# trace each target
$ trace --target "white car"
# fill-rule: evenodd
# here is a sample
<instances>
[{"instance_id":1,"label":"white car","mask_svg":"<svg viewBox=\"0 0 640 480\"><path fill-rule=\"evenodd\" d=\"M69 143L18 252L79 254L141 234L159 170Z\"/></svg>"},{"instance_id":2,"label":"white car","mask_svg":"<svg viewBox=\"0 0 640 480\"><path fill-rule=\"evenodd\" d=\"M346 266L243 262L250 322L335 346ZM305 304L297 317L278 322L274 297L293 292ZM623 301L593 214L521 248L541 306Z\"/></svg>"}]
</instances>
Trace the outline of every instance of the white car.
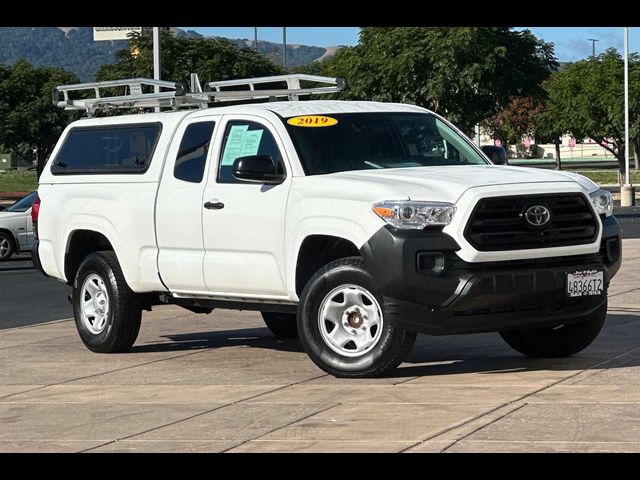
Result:
<instances>
[{"instance_id":1,"label":"white car","mask_svg":"<svg viewBox=\"0 0 640 480\"><path fill-rule=\"evenodd\" d=\"M82 341L92 352L126 352L136 340L143 310L168 302L201 314L224 308L261 311L268 327L278 336L299 336L307 355L322 369L339 377L383 376L401 363L412 347L418 332L436 335L496 331L517 351L535 357L563 357L582 351L596 338L606 317L608 284L621 263L620 229L612 213L612 196L583 176L564 172L494 165L465 135L436 113L411 105L372 102L311 100L245 104L169 112L90 118L74 122L63 132L40 178L35 263L45 274L72 285L75 322ZM86 107L90 113L101 105L143 106L197 103L204 96L217 100L219 84L206 93L167 92L77 101L56 99L66 108ZM113 83L75 86L89 91ZM138 79L130 81L130 91L141 92ZM240 92L222 92L236 101Z\"/></svg>"},{"instance_id":2,"label":"white car","mask_svg":"<svg viewBox=\"0 0 640 480\"><path fill-rule=\"evenodd\" d=\"M36 197L36 192L32 192L16 202L6 209L0 211L0 261L4 261L9 260L12 255L22 252L29 252L34 243L31 213L34 200Z\"/></svg>"}]
</instances>

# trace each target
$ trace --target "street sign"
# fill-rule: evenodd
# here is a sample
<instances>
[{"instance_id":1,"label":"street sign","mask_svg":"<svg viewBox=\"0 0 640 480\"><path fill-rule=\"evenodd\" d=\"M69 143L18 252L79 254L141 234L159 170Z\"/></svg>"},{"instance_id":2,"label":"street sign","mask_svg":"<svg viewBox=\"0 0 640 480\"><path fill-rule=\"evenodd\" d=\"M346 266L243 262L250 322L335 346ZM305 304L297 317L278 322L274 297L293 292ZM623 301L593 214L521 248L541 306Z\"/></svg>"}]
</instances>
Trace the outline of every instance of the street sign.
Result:
<instances>
[{"instance_id":1,"label":"street sign","mask_svg":"<svg viewBox=\"0 0 640 480\"><path fill-rule=\"evenodd\" d=\"M574 149L576 145L576 141L575 138L571 137L570 137L568 141L568 145L571 151L572 150Z\"/></svg>"},{"instance_id":2,"label":"street sign","mask_svg":"<svg viewBox=\"0 0 640 480\"><path fill-rule=\"evenodd\" d=\"M142 31L142 27L93 27L93 33L94 41L106 41L123 40L127 40L130 33L139 33Z\"/></svg>"}]
</instances>

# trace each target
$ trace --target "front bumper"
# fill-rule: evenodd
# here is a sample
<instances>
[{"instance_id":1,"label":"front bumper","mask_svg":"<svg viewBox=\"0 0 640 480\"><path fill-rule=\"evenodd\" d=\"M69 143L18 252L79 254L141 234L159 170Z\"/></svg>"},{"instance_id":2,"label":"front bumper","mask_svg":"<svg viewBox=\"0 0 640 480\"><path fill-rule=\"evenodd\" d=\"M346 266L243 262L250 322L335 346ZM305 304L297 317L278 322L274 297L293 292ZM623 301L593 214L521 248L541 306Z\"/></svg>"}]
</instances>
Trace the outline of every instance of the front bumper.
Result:
<instances>
[{"instance_id":1,"label":"front bumper","mask_svg":"<svg viewBox=\"0 0 640 480\"><path fill-rule=\"evenodd\" d=\"M460 248L453 239L440 231L401 231L383 227L361 249L361 254L383 297L386 320L408 330L437 335L457 333L471 333L558 325L587 315L601 306L606 300L606 295L571 298L566 297L566 274L580 270L603 269L606 288L619 269L621 261L620 225L612 215L604 220L600 252L594 254L511 261L472 263L464 262L454 253ZM419 252L427 257L425 265L418 261ZM440 258L436 263L428 259L433 255Z\"/></svg>"}]
</instances>

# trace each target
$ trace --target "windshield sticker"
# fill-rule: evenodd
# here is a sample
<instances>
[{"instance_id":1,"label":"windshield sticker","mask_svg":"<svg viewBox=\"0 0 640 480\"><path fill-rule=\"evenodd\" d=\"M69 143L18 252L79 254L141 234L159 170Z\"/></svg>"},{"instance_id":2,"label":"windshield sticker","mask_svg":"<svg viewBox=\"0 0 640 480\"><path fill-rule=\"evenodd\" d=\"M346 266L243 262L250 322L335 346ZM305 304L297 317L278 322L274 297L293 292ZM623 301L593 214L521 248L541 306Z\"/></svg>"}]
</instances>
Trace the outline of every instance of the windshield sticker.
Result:
<instances>
[{"instance_id":1,"label":"windshield sticker","mask_svg":"<svg viewBox=\"0 0 640 480\"><path fill-rule=\"evenodd\" d=\"M338 120L334 118L325 116L315 115L309 115L307 116L299 116L290 118L287 120L287 124L299 127L324 127L333 126L337 124Z\"/></svg>"}]
</instances>

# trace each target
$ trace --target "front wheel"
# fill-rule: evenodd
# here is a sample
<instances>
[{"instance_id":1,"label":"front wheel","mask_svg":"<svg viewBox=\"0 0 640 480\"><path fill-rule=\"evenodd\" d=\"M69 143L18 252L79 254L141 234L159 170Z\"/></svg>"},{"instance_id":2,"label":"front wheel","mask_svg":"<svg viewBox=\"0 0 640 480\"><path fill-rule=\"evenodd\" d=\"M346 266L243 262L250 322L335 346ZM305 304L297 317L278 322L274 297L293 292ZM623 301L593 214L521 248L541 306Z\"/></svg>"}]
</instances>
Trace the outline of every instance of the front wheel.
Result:
<instances>
[{"instance_id":1,"label":"front wheel","mask_svg":"<svg viewBox=\"0 0 640 480\"><path fill-rule=\"evenodd\" d=\"M398 366L409 353L417 335L385 323L383 305L372 277L360 257L349 257L332 262L321 269L309 280L301 295L298 316L298 330L303 347L313 362L326 372L339 377L377 377L385 375Z\"/></svg>"},{"instance_id":2,"label":"front wheel","mask_svg":"<svg viewBox=\"0 0 640 480\"><path fill-rule=\"evenodd\" d=\"M605 299L603 305L593 312L578 321L556 327L517 331L501 331L500 335L513 349L525 355L536 358L546 358L569 357L588 347L597 337L605 321L607 310L607 300Z\"/></svg>"},{"instance_id":3,"label":"front wheel","mask_svg":"<svg viewBox=\"0 0 640 480\"><path fill-rule=\"evenodd\" d=\"M141 325L142 308L134 293L127 285L115 254L110 251L90 253L80 265L73 284L73 306L75 322L80 338L89 350L99 353L115 353L128 351L136 340Z\"/></svg>"}]
</instances>

